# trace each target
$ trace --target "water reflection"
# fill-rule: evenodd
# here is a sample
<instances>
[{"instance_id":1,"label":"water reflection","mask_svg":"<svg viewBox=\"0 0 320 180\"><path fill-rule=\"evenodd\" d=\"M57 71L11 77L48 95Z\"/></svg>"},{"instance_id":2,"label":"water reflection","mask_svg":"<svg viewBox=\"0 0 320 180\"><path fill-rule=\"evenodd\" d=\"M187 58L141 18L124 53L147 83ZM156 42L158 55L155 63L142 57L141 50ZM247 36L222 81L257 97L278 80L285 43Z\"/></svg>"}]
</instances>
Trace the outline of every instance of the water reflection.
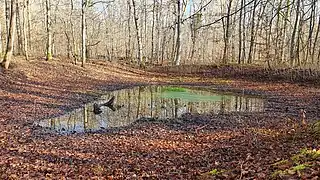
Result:
<instances>
[{"instance_id":1,"label":"water reflection","mask_svg":"<svg viewBox=\"0 0 320 180\"><path fill-rule=\"evenodd\" d=\"M102 104L107 102L113 95L115 98L113 106L113 110L105 106L101 107L102 113L98 114L94 114L94 103L87 104L83 107L67 114L56 118L44 120L38 123L39 126L50 128L62 133L85 132L95 131L108 128L125 126L130 124L142 117L155 118L176 118L185 113L203 113L208 112L217 113L240 112L262 112L264 109L264 104L263 99L232 94L222 94L215 92L210 92L205 90L187 89L174 90L167 87L151 86L139 87L111 92L100 99L103 99L95 103Z\"/></svg>"}]
</instances>

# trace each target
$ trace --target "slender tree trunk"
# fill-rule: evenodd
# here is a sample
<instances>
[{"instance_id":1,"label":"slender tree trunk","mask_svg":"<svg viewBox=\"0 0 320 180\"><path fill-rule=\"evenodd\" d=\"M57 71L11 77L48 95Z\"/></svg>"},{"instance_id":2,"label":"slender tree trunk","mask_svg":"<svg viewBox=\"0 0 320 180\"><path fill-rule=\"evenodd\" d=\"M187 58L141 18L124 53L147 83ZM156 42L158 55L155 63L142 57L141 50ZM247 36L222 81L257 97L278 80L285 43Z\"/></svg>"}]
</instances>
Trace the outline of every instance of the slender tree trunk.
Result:
<instances>
[{"instance_id":1,"label":"slender tree trunk","mask_svg":"<svg viewBox=\"0 0 320 180\"><path fill-rule=\"evenodd\" d=\"M295 65L296 55L296 50L295 46L296 48L295 40L298 26L299 18L300 2L300 0L297 0L297 5L296 14L293 30L291 38L290 49L290 62L291 66L294 66Z\"/></svg>"},{"instance_id":2,"label":"slender tree trunk","mask_svg":"<svg viewBox=\"0 0 320 180\"><path fill-rule=\"evenodd\" d=\"M143 42L144 40L143 47L141 48L146 49L148 48L148 41L147 34L148 36L147 23L147 17L148 19L147 12L147 4L146 0L143 1L144 20L141 24L141 28L142 28L144 24L144 35ZM148 61L148 57L147 50L143 51L144 54L142 54L143 58L143 64L144 64Z\"/></svg>"},{"instance_id":3,"label":"slender tree trunk","mask_svg":"<svg viewBox=\"0 0 320 180\"><path fill-rule=\"evenodd\" d=\"M151 51L150 53L151 59L150 63L152 64L154 60L154 36L155 22L156 12L155 14L156 4L156 0L153 0L152 15L152 21L151 36Z\"/></svg>"},{"instance_id":4,"label":"slender tree trunk","mask_svg":"<svg viewBox=\"0 0 320 180\"><path fill-rule=\"evenodd\" d=\"M132 0L133 9L134 17L135 26L136 30L136 34L138 49L138 63L141 67L142 64L140 63L143 63L143 59L142 55L143 55L142 49L141 34L141 33L138 22L138 18L136 10L136 5L135 0Z\"/></svg>"},{"instance_id":5,"label":"slender tree trunk","mask_svg":"<svg viewBox=\"0 0 320 180\"><path fill-rule=\"evenodd\" d=\"M227 63L228 55L227 55L229 50L230 42L229 43L230 35L230 18L231 10L232 0L229 0L227 7L227 12L225 28L223 29L225 29L224 40L224 47L223 54L222 63L225 64Z\"/></svg>"},{"instance_id":6,"label":"slender tree trunk","mask_svg":"<svg viewBox=\"0 0 320 180\"><path fill-rule=\"evenodd\" d=\"M282 55L283 51L282 46L283 48L282 44L284 43L284 39L282 39L282 23L280 23L287 20L285 18L283 21L283 15L281 11L282 6L283 4L283 0L280 0L280 1L277 8L277 13L276 30L276 35L275 46L274 53L275 51L276 60L278 63L282 63L283 60Z\"/></svg>"},{"instance_id":7,"label":"slender tree trunk","mask_svg":"<svg viewBox=\"0 0 320 180\"><path fill-rule=\"evenodd\" d=\"M320 29L320 14L318 18L318 23L316 32L315 39L313 43L312 53L311 58L312 56L312 65L314 62L315 55L316 47L318 40Z\"/></svg>"},{"instance_id":8,"label":"slender tree trunk","mask_svg":"<svg viewBox=\"0 0 320 180\"><path fill-rule=\"evenodd\" d=\"M126 51L126 59L130 59L130 61L132 57L131 52L131 5L130 0L127 0L128 12L128 18L127 22L128 32L128 40L126 48L127 48Z\"/></svg>"},{"instance_id":9,"label":"slender tree trunk","mask_svg":"<svg viewBox=\"0 0 320 180\"><path fill-rule=\"evenodd\" d=\"M246 0L242 0L243 2L243 6L242 11L243 9L242 28L242 55L241 60L243 64L245 63L246 53L246 30L245 32L246 26L246 7L244 5L246 2Z\"/></svg>"},{"instance_id":10,"label":"slender tree trunk","mask_svg":"<svg viewBox=\"0 0 320 180\"><path fill-rule=\"evenodd\" d=\"M11 7L9 3L11 1L7 0L4 0L5 6L5 20L6 24L5 22L6 30L6 35L8 36L10 32L9 33L10 29L10 20L11 14L10 16L11 9L10 9ZM7 41L6 44L8 43Z\"/></svg>"},{"instance_id":11,"label":"slender tree trunk","mask_svg":"<svg viewBox=\"0 0 320 180\"><path fill-rule=\"evenodd\" d=\"M252 58L253 54L253 49L255 41L255 22L256 8L258 0L255 0L254 3L254 5L252 15L251 31L250 45L249 47L248 62L250 65L252 62L253 56Z\"/></svg>"},{"instance_id":12,"label":"slender tree trunk","mask_svg":"<svg viewBox=\"0 0 320 180\"><path fill-rule=\"evenodd\" d=\"M158 45L157 43L157 48L156 53L157 51L157 64L161 63L160 62L160 58L161 58L160 54L162 54L163 50L161 46L161 30L162 28L161 23L161 19L163 19L159 17L162 17L162 0L159 1L161 2L157 1L157 39Z\"/></svg>"},{"instance_id":13,"label":"slender tree trunk","mask_svg":"<svg viewBox=\"0 0 320 180\"><path fill-rule=\"evenodd\" d=\"M48 61L52 60L52 35L51 18L51 0L46 0L46 13L47 13L46 17L47 35L47 47L46 60Z\"/></svg>"},{"instance_id":14,"label":"slender tree trunk","mask_svg":"<svg viewBox=\"0 0 320 180\"><path fill-rule=\"evenodd\" d=\"M70 0L70 10L69 17L70 15L69 19L71 35L72 47L71 46L72 56L73 56L75 65L77 65L78 61L79 53L79 49L76 42L75 34L75 30L73 20L72 21L74 7L73 2L73 0Z\"/></svg>"},{"instance_id":15,"label":"slender tree trunk","mask_svg":"<svg viewBox=\"0 0 320 180\"><path fill-rule=\"evenodd\" d=\"M3 54L2 41L2 35L3 37L2 32L1 22L0 24L0 59L1 59Z\"/></svg>"},{"instance_id":16,"label":"slender tree trunk","mask_svg":"<svg viewBox=\"0 0 320 180\"><path fill-rule=\"evenodd\" d=\"M303 15L304 13L301 13L302 15L300 18L298 27L296 43L297 44L296 47L295 58L296 56L295 60L296 59L298 67L299 66L301 66L300 49L301 51L300 47L301 49L301 43L302 39L301 41L303 34L302 36L303 30L303 22L304 24Z\"/></svg>"},{"instance_id":17,"label":"slender tree trunk","mask_svg":"<svg viewBox=\"0 0 320 180\"><path fill-rule=\"evenodd\" d=\"M309 57L309 56L312 52L312 39L314 30L316 15L315 17L316 4L316 0L314 0L312 1L311 10L310 20L309 24L308 39L306 50L305 60L304 60L307 65Z\"/></svg>"},{"instance_id":18,"label":"slender tree trunk","mask_svg":"<svg viewBox=\"0 0 320 180\"><path fill-rule=\"evenodd\" d=\"M9 25L9 33L7 37L7 46L3 61L2 62L2 67L5 67L3 68L8 69L11 61L12 60L13 50L14 41L15 31L16 8L14 7L16 3L16 0L11 0L11 9Z\"/></svg>"},{"instance_id":19,"label":"slender tree trunk","mask_svg":"<svg viewBox=\"0 0 320 180\"><path fill-rule=\"evenodd\" d=\"M84 67L86 62L86 11L88 3L88 0L82 0L82 20L81 24L82 34L82 46L81 50L82 54L81 59L82 57L82 65L80 66Z\"/></svg>"},{"instance_id":20,"label":"slender tree trunk","mask_svg":"<svg viewBox=\"0 0 320 180\"><path fill-rule=\"evenodd\" d=\"M21 25L20 12L20 8L18 0L16 3L16 24L17 38L18 42L17 51L17 55L22 55L23 53L23 44L22 29Z\"/></svg>"},{"instance_id":21,"label":"slender tree trunk","mask_svg":"<svg viewBox=\"0 0 320 180\"><path fill-rule=\"evenodd\" d=\"M23 5L23 43L24 41L23 46L23 50L26 61L27 60L29 59L28 44L27 29L27 23L28 21L27 16L27 11L26 13L28 3L26 2L29 0L24 0Z\"/></svg>"},{"instance_id":22,"label":"slender tree trunk","mask_svg":"<svg viewBox=\"0 0 320 180\"><path fill-rule=\"evenodd\" d=\"M175 59L174 61L175 65L180 65L180 60L181 62L180 58L181 54L180 56L181 46L181 4L180 0L178 0L176 1L177 5L177 9L176 22L176 44Z\"/></svg>"},{"instance_id":23,"label":"slender tree trunk","mask_svg":"<svg viewBox=\"0 0 320 180\"><path fill-rule=\"evenodd\" d=\"M239 23L238 27L239 29L238 33L239 39L238 56L238 64L241 64L242 48L242 40L243 42L242 35L242 24L243 12L244 0L241 0L240 11L239 19ZM244 32L244 29L243 30Z\"/></svg>"},{"instance_id":24,"label":"slender tree trunk","mask_svg":"<svg viewBox=\"0 0 320 180\"><path fill-rule=\"evenodd\" d=\"M28 38L27 36L28 46L29 49L32 53L32 46L31 39L32 41L31 32L31 24L30 9L30 1L28 0L26 0L26 12L27 20L26 24L27 22L27 26Z\"/></svg>"}]
</instances>

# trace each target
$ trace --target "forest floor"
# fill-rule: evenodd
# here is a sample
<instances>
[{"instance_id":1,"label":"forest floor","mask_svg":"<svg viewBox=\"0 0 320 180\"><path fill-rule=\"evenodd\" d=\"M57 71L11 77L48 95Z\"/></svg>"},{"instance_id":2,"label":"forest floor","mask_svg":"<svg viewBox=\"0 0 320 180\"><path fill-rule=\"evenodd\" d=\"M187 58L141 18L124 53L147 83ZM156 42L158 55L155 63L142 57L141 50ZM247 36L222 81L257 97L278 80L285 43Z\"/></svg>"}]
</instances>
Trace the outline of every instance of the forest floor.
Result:
<instances>
[{"instance_id":1,"label":"forest floor","mask_svg":"<svg viewBox=\"0 0 320 180\"><path fill-rule=\"evenodd\" d=\"M310 84L283 82L274 80L235 78L219 78L208 68L205 73L184 74L182 68L179 75L170 74L168 69L160 68L151 68L147 71L131 68L124 65L100 61L89 62L84 69L66 61L56 59L52 62L36 59L28 61L20 60L13 62L11 69L0 71L0 179L61 179L65 178L78 179L262 179L318 179L320 175L320 162L319 135L312 128L312 124L320 119L320 87ZM127 127L111 129L102 133L94 133L63 135L54 134L33 125L36 120L59 115L97 99L103 92L145 84L170 84L209 85L223 91L243 92L247 94L257 94L265 98L265 112L256 113L202 114L187 114L178 119L150 121L138 121ZM305 110L306 119L301 116L301 109ZM303 118L310 126L302 124Z\"/></svg>"}]
</instances>

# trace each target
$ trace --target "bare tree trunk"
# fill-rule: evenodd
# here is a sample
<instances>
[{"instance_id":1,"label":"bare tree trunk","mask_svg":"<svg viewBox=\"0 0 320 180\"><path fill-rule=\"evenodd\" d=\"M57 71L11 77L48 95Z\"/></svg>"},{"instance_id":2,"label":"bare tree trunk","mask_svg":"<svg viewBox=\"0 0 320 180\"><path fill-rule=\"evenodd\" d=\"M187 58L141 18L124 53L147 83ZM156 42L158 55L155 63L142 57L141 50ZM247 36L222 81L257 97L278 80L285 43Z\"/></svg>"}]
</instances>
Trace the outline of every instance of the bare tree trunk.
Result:
<instances>
[{"instance_id":1,"label":"bare tree trunk","mask_svg":"<svg viewBox=\"0 0 320 180\"><path fill-rule=\"evenodd\" d=\"M8 69L11 61L12 59L13 52L13 48L15 32L15 28L16 10L14 6L15 6L16 2L16 0L11 0L11 11L10 16L9 29L9 33L7 39L7 46L4 58L2 62L2 67L5 67L3 68Z\"/></svg>"},{"instance_id":2,"label":"bare tree trunk","mask_svg":"<svg viewBox=\"0 0 320 180\"><path fill-rule=\"evenodd\" d=\"M141 28L142 28L144 24L144 36L143 40L144 42L142 48L143 49L147 49L148 45L148 41L147 34L148 34L147 27L147 17L148 19L147 12L147 4L146 0L143 0L143 8L144 17L143 21L144 20L141 24ZM147 50L143 51L144 54L142 54L143 58L143 66L147 61L148 63L148 57Z\"/></svg>"},{"instance_id":3,"label":"bare tree trunk","mask_svg":"<svg viewBox=\"0 0 320 180\"><path fill-rule=\"evenodd\" d=\"M276 60L278 63L282 63L283 59L282 58L283 48L282 50L282 45L284 41L284 39L282 39L282 28L281 23L283 20L283 13L282 15L281 9L283 4L283 0L280 0L280 1L277 8L277 12L276 31L275 49L274 50L276 58ZM284 19L285 22L287 20L285 19Z\"/></svg>"},{"instance_id":4,"label":"bare tree trunk","mask_svg":"<svg viewBox=\"0 0 320 180\"><path fill-rule=\"evenodd\" d=\"M0 24L0 59L1 59L3 54L2 41L2 35L3 37L2 32L1 22Z\"/></svg>"},{"instance_id":5,"label":"bare tree trunk","mask_svg":"<svg viewBox=\"0 0 320 180\"><path fill-rule=\"evenodd\" d=\"M242 24L243 12L244 0L241 0L240 11L239 23L238 27L239 29L238 33L239 39L238 56L238 64L241 64L242 48L242 41L245 39L242 39L242 31L244 31L244 29L242 29Z\"/></svg>"},{"instance_id":6,"label":"bare tree trunk","mask_svg":"<svg viewBox=\"0 0 320 180\"><path fill-rule=\"evenodd\" d=\"M291 38L290 49L290 62L291 66L294 66L295 64L296 56L296 52L295 52L296 50L295 39L298 26L299 18L300 2L300 0L297 0L297 5L295 21L292 34Z\"/></svg>"},{"instance_id":7,"label":"bare tree trunk","mask_svg":"<svg viewBox=\"0 0 320 180\"><path fill-rule=\"evenodd\" d=\"M71 46L72 56L73 56L75 65L77 65L79 56L79 49L76 43L75 34L75 30L74 25L72 20L74 7L73 2L73 0L70 0L70 12L69 16L70 14L69 21L71 30L71 34L72 48Z\"/></svg>"},{"instance_id":8,"label":"bare tree trunk","mask_svg":"<svg viewBox=\"0 0 320 180\"><path fill-rule=\"evenodd\" d=\"M86 62L86 11L88 3L88 0L82 0L82 20L81 24L82 34L82 46L81 50L82 54L82 65L80 66L84 67Z\"/></svg>"},{"instance_id":9,"label":"bare tree trunk","mask_svg":"<svg viewBox=\"0 0 320 180\"><path fill-rule=\"evenodd\" d=\"M47 31L47 47L46 60L48 61L52 60L52 35L51 18L51 2L50 0L46 0L46 19L47 23L46 21Z\"/></svg>"},{"instance_id":10,"label":"bare tree trunk","mask_svg":"<svg viewBox=\"0 0 320 180\"><path fill-rule=\"evenodd\" d=\"M17 51L17 55L22 55L23 53L22 54L23 48L23 41L22 34L21 30L22 30L21 24L20 13L20 8L19 3L20 2L16 1L16 24L17 38L18 42Z\"/></svg>"},{"instance_id":11,"label":"bare tree trunk","mask_svg":"<svg viewBox=\"0 0 320 180\"><path fill-rule=\"evenodd\" d=\"M28 47L31 52L32 52L32 48L31 41L32 37L31 36L31 22L30 18L31 20L30 15L30 1L28 0L26 0L26 8L27 24L27 29L28 35L27 40L29 43L28 42L29 47Z\"/></svg>"},{"instance_id":12,"label":"bare tree trunk","mask_svg":"<svg viewBox=\"0 0 320 180\"><path fill-rule=\"evenodd\" d=\"M142 50L141 34L141 33L138 23L138 17L136 11L136 7L135 0L132 0L133 10L134 15L134 19L136 31L136 35L138 47L138 64L141 65L143 65L140 63L143 63Z\"/></svg>"},{"instance_id":13,"label":"bare tree trunk","mask_svg":"<svg viewBox=\"0 0 320 180\"><path fill-rule=\"evenodd\" d=\"M153 0L152 15L152 22L151 37L151 51L150 53L151 59L150 63L152 64L154 59L154 35L155 23L155 19L156 15L155 12L156 4L156 0Z\"/></svg>"},{"instance_id":14,"label":"bare tree trunk","mask_svg":"<svg viewBox=\"0 0 320 180\"><path fill-rule=\"evenodd\" d=\"M128 10L128 18L127 22L128 30L128 40L126 48L127 48L126 51L126 59L130 59L132 58L131 51L131 5L130 0L127 0Z\"/></svg>"},{"instance_id":15,"label":"bare tree trunk","mask_svg":"<svg viewBox=\"0 0 320 180\"><path fill-rule=\"evenodd\" d=\"M11 1L7 0L4 0L5 6L5 18L6 22L5 20L6 24L5 22L6 26L6 35L8 36L10 32L10 17L11 17L10 13L11 9L9 8L11 8L9 2ZM6 44L8 43L7 41Z\"/></svg>"},{"instance_id":16,"label":"bare tree trunk","mask_svg":"<svg viewBox=\"0 0 320 180\"><path fill-rule=\"evenodd\" d=\"M229 0L227 7L226 23L225 26L224 42L224 46L222 62L224 64L228 63L227 62L228 57L227 55L229 50L230 42L229 43L230 35L230 18L231 10L232 0Z\"/></svg>"},{"instance_id":17,"label":"bare tree trunk","mask_svg":"<svg viewBox=\"0 0 320 180\"><path fill-rule=\"evenodd\" d=\"M304 19L303 15L304 17L303 7L301 10L301 16L298 24L298 28L296 44L297 44L296 46L297 48L295 54L297 55L295 55L298 67L299 66L301 66L300 49L301 51L301 43L304 43L302 42L303 30Z\"/></svg>"},{"instance_id":18,"label":"bare tree trunk","mask_svg":"<svg viewBox=\"0 0 320 180\"><path fill-rule=\"evenodd\" d=\"M180 0L178 0L176 1L177 5L177 10L176 14L177 12L176 19L176 46L175 57L174 61L175 65L180 65L180 59L181 43L181 4Z\"/></svg>"},{"instance_id":19,"label":"bare tree trunk","mask_svg":"<svg viewBox=\"0 0 320 180\"><path fill-rule=\"evenodd\" d=\"M305 61L304 59L305 63L308 63L309 56L312 52L312 39L314 30L316 15L315 17L316 4L316 0L313 0L311 5L311 10L310 21L308 35L308 40L306 50Z\"/></svg>"},{"instance_id":20,"label":"bare tree trunk","mask_svg":"<svg viewBox=\"0 0 320 180\"><path fill-rule=\"evenodd\" d=\"M254 43L255 39L255 20L256 8L258 0L255 0L254 3L254 5L252 15L251 31L251 36L249 49L248 62L250 64L252 63L253 55L252 56L253 52L253 48L255 41Z\"/></svg>"},{"instance_id":21,"label":"bare tree trunk","mask_svg":"<svg viewBox=\"0 0 320 180\"><path fill-rule=\"evenodd\" d=\"M161 22L160 22L162 18L159 17L162 17L162 0L160 0L160 3L158 0L157 5L157 50L156 48L157 56L157 64L161 63L160 62L160 56L161 58L160 53L161 55L163 51L162 47L161 49L161 28L162 30ZM160 50L162 49L162 51Z\"/></svg>"},{"instance_id":22,"label":"bare tree trunk","mask_svg":"<svg viewBox=\"0 0 320 180\"><path fill-rule=\"evenodd\" d=\"M26 61L27 60L29 59L28 44L27 29L27 24L28 20L27 17L27 13L26 11L28 3L26 2L29 0L24 0L23 5L23 43L24 41L23 46L23 50Z\"/></svg>"},{"instance_id":23,"label":"bare tree trunk","mask_svg":"<svg viewBox=\"0 0 320 180\"><path fill-rule=\"evenodd\" d=\"M242 22L243 20L242 25L242 55L241 60L243 64L245 63L246 51L246 30L245 32L246 26L246 7L244 6L246 2L246 0L242 0L243 2L243 15Z\"/></svg>"},{"instance_id":24,"label":"bare tree trunk","mask_svg":"<svg viewBox=\"0 0 320 180\"><path fill-rule=\"evenodd\" d=\"M320 14L318 18L318 23L316 32L315 39L313 43L312 53L311 58L312 56L312 65L314 62L315 54L317 42L318 40L320 29ZM319 61L318 62L319 64Z\"/></svg>"}]
</instances>

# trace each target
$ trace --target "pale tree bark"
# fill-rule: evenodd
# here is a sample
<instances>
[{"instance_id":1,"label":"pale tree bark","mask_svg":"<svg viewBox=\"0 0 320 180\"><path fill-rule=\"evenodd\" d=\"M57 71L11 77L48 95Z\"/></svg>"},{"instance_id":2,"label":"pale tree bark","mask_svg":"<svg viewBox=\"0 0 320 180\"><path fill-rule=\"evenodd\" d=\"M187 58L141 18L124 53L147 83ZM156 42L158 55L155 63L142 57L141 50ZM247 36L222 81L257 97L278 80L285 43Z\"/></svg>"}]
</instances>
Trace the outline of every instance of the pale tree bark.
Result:
<instances>
[{"instance_id":1,"label":"pale tree bark","mask_svg":"<svg viewBox=\"0 0 320 180\"><path fill-rule=\"evenodd\" d=\"M151 65L154 61L154 36L155 25L156 11L155 13L156 5L156 0L153 0L152 11L152 20L151 35L151 50L150 54L151 58Z\"/></svg>"},{"instance_id":2,"label":"pale tree bark","mask_svg":"<svg viewBox=\"0 0 320 180\"><path fill-rule=\"evenodd\" d=\"M0 57L1 59L3 54L2 41L2 35L3 37L2 32L1 22L0 24Z\"/></svg>"},{"instance_id":3,"label":"pale tree bark","mask_svg":"<svg viewBox=\"0 0 320 180\"><path fill-rule=\"evenodd\" d=\"M286 46L285 42L290 40L287 40L289 36L287 30L288 29L287 25L290 17L289 18L290 14L290 10L291 12L290 5L291 1L290 0L286 0L286 6L287 6L284 14L283 27L281 31L282 37L281 35L282 41L282 42L280 46L280 58L282 63L285 58L286 60L286 53L284 53L285 51L285 44Z\"/></svg>"},{"instance_id":4,"label":"pale tree bark","mask_svg":"<svg viewBox=\"0 0 320 180\"><path fill-rule=\"evenodd\" d=\"M315 17L316 5L316 1L318 0L312 0L311 5L311 12L309 20L309 26L308 35L306 51L305 59L305 63L308 63L309 55L311 55L312 51L312 40L314 32L314 28L316 21L315 23L316 15Z\"/></svg>"},{"instance_id":5,"label":"pale tree bark","mask_svg":"<svg viewBox=\"0 0 320 180\"><path fill-rule=\"evenodd\" d=\"M143 44L142 49L145 49L145 51L142 52L145 54L142 54L143 58L143 66L147 61L148 63L148 56L147 52L146 48L147 50L148 44L148 39L147 35L148 37L147 18L148 18L147 11L147 4L146 0L143 1L143 5L144 13L143 11L144 17L143 22L141 24L141 28L142 28L144 24L144 37L142 38L143 40Z\"/></svg>"},{"instance_id":6,"label":"pale tree bark","mask_svg":"<svg viewBox=\"0 0 320 180\"><path fill-rule=\"evenodd\" d=\"M79 49L76 43L75 32L74 24L72 20L74 7L73 0L70 0L70 8L69 19L71 35L72 47L71 46L72 55L74 59L74 63L77 64L78 60L79 53Z\"/></svg>"},{"instance_id":7,"label":"pale tree bark","mask_svg":"<svg viewBox=\"0 0 320 180\"><path fill-rule=\"evenodd\" d=\"M248 55L248 63L250 64L252 63L253 55L253 49L255 41L255 23L256 9L258 1L259 0L255 0L254 2L252 14L251 30L251 32L250 43Z\"/></svg>"},{"instance_id":8,"label":"pale tree bark","mask_svg":"<svg viewBox=\"0 0 320 180\"><path fill-rule=\"evenodd\" d=\"M291 38L290 49L290 62L291 66L294 66L295 65L296 55L297 55L295 51L296 51L296 45L295 40L297 32L299 20L300 15L299 17L300 12L299 14L300 6L300 0L297 0L296 3L297 3L295 20L294 23L294 25Z\"/></svg>"},{"instance_id":9,"label":"pale tree bark","mask_svg":"<svg viewBox=\"0 0 320 180\"><path fill-rule=\"evenodd\" d=\"M239 0L241 1L240 10L238 29L239 30L238 33L239 39L238 54L238 64L241 64L242 54L242 40L243 42L242 35L242 31L244 31L244 29L242 29L243 15L243 10L245 2L244 1L246 0Z\"/></svg>"},{"instance_id":10,"label":"pale tree bark","mask_svg":"<svg viewBox=\"0 0 320 180\"><path fill-rule=\"evenodd\" d=\"M194 55L196 50L195 49L197 37L197 33L198 21L202 19L198 19L201 18L201 14L198 15L194 16L191 19L190 29L191 33L190 31L191 41L191 45L189 58L192 63L193 61Z\"/></svg>"},{"instance_id":11,"label":"pale tree bark","mask_svg":"<svg viewBox=\"0 0 320 180\"><path fill-rule=\"evenodd\" d=\"M11 0L11 9L9 25L9 30L7 38L7 44L6 51L4 57L4 58L1 65L6 69L8 69L11 61L12 59L13 52L13 48L15 32L15 26L16 12L15 5L17 0Z\"/></svg>"},{"instance_id":12,"label":"pale tree bark","mask_svg":"<svg viewBox=\"0 0 320 180\"><path fill-rule=\"evenodd\" d=\"M232 0L229 0L228 4L227 5L226 25L225 23L224 27L224 32L225 30L224 39L224 46L222 62L224 64L226 64L228 59L228 53L230 44L229 40L230 42L230 18L231 10Z\"/></svg>"},{"instance_id":13,"label":"pale tree bark","mask_svg":"<svg viewBox=\"0 0 320 180\"><path fill-rule=\"evenodd\" d=\"M67 21L64 21L65 29L65 33L67 40L67 48L68 58L70 59L74 58L74 63L77 64L77 58L76 47L74 33L74 25L72 20L73 14L73 0L70 0L69 2L70 7L68 16L69 16Z\"/></svg>"},{"instance_id":14,"label":"pale tree bark","mask_svg":"<svg viewBox=\"0 0 320 180\"><path fill-rule=\"evenodd\" d=\"M23 54L22 50L23 52L23 46L22 29L20 15L20 8L18 0L16 2L16 23L17 39L18 43L17 50L17 55L21 55Z\"/></svg>"},{"instance_id":15,"label":"pale tree bark","mask_svg":"<svg viewBox=\"0 0 320 180\"><path fill-rule=\"evenodd\" d=\"M128 39L126 49L126 59L130 59L132 58L131 51L131 5L130 0L127 0L128 12L127 26L128 30Z\"/></svg>"},{"instance_id":16,"label":"pale tree bark","mask_svg":"<svg viewBox=\"0 0 320 180\"><path fill-rule=\"evenodd\" d=\"M46 52L47 50L46 56L46 60L48 61L52 60L52 35L51 18L51 4L50 0L46 0L46 17L47 39L47 47Z\"/></svg>"},{"instance_id":17,"label":"pale tree bark","mask_svg":"<svg viewBox=\"0 0 320 180\"><path fill-rule=\"evenodd\" d=\"M176 18L176 42L175 53L175 57L174 61L175 65L180 65L181 57L180 53L181 49L181 4L180 0L177 0L176 2L177 7Z\"/></svg>"},{"instance_id":18,"label":"pale tree bark","mask_svg":"<svg viewBox=\"0 0 320 180\"><path fill-rule=\"evenodd\" d=\"M311 59L312 65L315 61L315 55L316 47L318 40L320 29L320 16L319 14L318 20L316 33L315 35L315 39L313 43L312 53L311 58L312 56L312 61ZM317 61L317 64L319 64L319 61Z\"/></svg>"},{"instance_id":19,"label":"pale tree bark","mask_svg":"<svg viewBox=\"0 0 320 180\"><path fill-rule=\"evenodd\" d=\"M283 14L281 13L281 9L283 4L283 0L280 0L277 9L277 13L276 29L275 28L276 33L275 46L274 52L276 57L276 60L278 63L282 63L282 51L281 47L284 41L282 38L282 32L281 27L282 29L281 23L283 18Z\"/></svg>"},{"instance_id":20,"label":"pale tree bark","mask_svg":"<svg viewBox=\"0 0 320 180\"><path fill-rule=\"evenodd\" d=\"M5 21L6 31L6 35L8 35L10 30L10 15L11 9L9 8L11 8L10 4L10 0L4 0L5 6ZM8 43L7 41L6 44Z\"/></svg>"},{"instance_id":21,"label":"pale tree bark","mask_svg":"<svg viewBox=\"0 0 320 180\"><path fill-rule=\"evenodd\" d=\"M26 21L27 25L27 34L28 32L27 39L28 43L29 41L28 46L29 49L32 53L32 48L31 39L32 41L31 32L31 22L30 7L30 2L29 0L25 0L26 4L26 13L27 23Z\"/></svg>"},{"instance_id":22,"label":"pale tree bark","mask_svg":"<svg viewBox=\"0 0 320 180\"><path fill-rule=\"evenodd\" d=\"M27 61L29 58L28 46L29 42L28 44L27 25L28 21L27 17L28 13L27 12L28 0L24 0L23 3L23 43L24 41L23 46L23 50L25 58Z\"/></svg>"},{"instance_id":23,"label":"pale tree bark","mask_svg":"<svg viewBox=\"0 0 320 180\"><path fill-rule=\"evenodd\" d=\"M242 26L242 54L241 61L244 65L245 61L246 53L246 30L245 32L246 26L246 8L245 6L246 0L242 0L243 2L242 1L243 5L243 8L240 9L243 11Z\"/></svg>"},{"instance_id":24,"label":"pale tree bark","mask_svg":"<svg viewBox=\"0 0 320 180\"><path fill-rule=\"evenodd\" d=\"M297 10L297 12L301 13L300 18L298 25L297 37L296 42L296 50L295 55L296 53L295 57L297 64L295 65L300 66L301 66L302 61L301 63L300 53L301 49L303 49L302 45L300 44L304 43L302 41L303 35L304 31L303 33L304 21L305 23L304 19L304 15L305 15L303 7L302 5L301 9L301 11ZM303 2L301 2L301 6L302 4L303 6Z\"/></svg>"},{"instance_id":25,"label":"pale tree bark","mask_svg":"<svg viewBox=\"0 0 320 180\"><path fill-rule=\"evenodd\" d=\"M136 10L136 5L135 0L132 0L133 10L134 16L134 20L136 32L137 43L138 47L138 64L141 65L143 65L140 63L143 63L143 58L142 56L143 52L141 38L141 31L139 27L138 20L138 18Z\"/></svg>"},{"instance_id":26,"label":"pale tree bark","mask_svg":"<svg viewBox=\"0 0 320 180\"><path fill-rule=\"evenodd\" d=\"M82 62L81 66L84 67L86 62L86 12L88 4L88 0L82 0L82 21L81 21L82 43L81 54Z\"/></svg>"},{"instance_id":27,"label":"pale tree bark","mask_svg":"<svg viewBox=\"0 0 320 180\"><path fill-rule=\"evenodd\" d=\"M159 1L161 2L157 1L157 17L156 15L157 23L157 45L156 49L157 57L157 64L161 63L160 62L160 58L161 58L160 54L162 54L161 51L162 47L161 49L161 40L162 42L161 35L161 31L162 27L161 25L162 23L160 22L162 18L162 0Z\"/></svg>"}]
</instances>

